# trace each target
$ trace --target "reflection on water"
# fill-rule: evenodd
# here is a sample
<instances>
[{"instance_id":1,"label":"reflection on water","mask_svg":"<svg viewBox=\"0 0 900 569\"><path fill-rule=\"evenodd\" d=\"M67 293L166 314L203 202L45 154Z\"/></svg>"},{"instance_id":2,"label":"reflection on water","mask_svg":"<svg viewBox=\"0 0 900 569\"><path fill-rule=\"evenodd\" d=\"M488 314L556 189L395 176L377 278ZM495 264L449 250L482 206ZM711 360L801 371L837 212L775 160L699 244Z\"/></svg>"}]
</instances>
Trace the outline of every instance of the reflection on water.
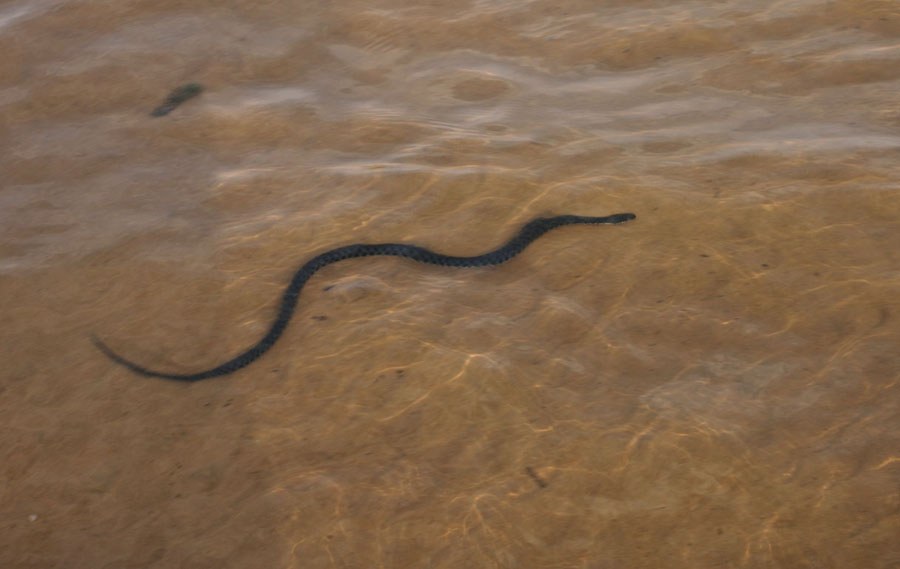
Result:
<instances>
[{"instance_id":1,"label":"reflection on water","mask_svg":"<svg viewBox=\"0 0 900 569\"><path fill-rule=\"evenodd\" d=\"M891 0L693 3L481 2L461 5L240 3L223 6L132 1L114 5L73 1L10 3L0 10L0 103L4 152L0 154L0 284L6 353L0 402L5 487L0 565L12 567L896 567L900 511L898 369L900 262L898 10ZM325 268L305 288L294 320L277 348L237 375L187 386L136 378L99 355L88 339L95 331L129 356L152 367L188 372L221 362L256 341L267 328L283 286L298 265L318 252L353 242L411 242L454 255L478 254L504 242L529 218L551 214L603 215L634 210L639 220L617 227L568 227L549 234L508 264L490 269L449 269L390 258L356 259ZM159 119L148 115L176 86L202 83L203 94Z\"/></svg>"}]
</instances>

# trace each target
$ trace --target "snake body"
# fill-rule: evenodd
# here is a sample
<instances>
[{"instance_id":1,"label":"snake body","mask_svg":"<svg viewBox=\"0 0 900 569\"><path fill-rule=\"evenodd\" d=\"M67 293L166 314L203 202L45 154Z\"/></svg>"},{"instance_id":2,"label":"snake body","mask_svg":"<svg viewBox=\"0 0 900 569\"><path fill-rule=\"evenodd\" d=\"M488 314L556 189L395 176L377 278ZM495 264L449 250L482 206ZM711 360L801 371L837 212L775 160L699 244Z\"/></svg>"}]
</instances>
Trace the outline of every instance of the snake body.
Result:
<instances>
[{"instance_id":1,"label":"snake body","mask_svg":"<svg viewBox=\"0 0 900 569\"><path fill-rule=\"evenodd\" d=\"M487 253L467 257L444 255L419 246L395 243L377 244L354 244L336 248L317 255L298 269L283 294L277 314L268 331L257 343L231 359L215 367L194 373L181 374L161 372L149 369L120 356L98 338L93 337L94 344L111 360L143 376L190 382L230 374L249 365L274 346L283 333L293 316L301 290L313 275L325 266L350 258L373 256L392 256L403 257L422 263L454 267L481 267L501 264L516 256L535 240L552 229L570 224L618 224L634 219L635 215L630 212L601 217L566 215L536 219L528 223L504 245Z\"/></svg>"}]
</instances>

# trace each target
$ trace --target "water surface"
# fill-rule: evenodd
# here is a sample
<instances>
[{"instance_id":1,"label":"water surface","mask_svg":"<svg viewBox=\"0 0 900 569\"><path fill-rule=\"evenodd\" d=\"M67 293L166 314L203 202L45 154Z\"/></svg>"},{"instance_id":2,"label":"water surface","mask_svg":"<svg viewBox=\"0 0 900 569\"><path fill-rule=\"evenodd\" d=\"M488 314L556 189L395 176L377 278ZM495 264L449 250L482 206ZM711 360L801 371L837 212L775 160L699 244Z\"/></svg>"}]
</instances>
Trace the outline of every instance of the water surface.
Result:
<instances>
[{"instance_id":1,"label":"water surface","mask_svg":"<svg viewBox=\"0 0 900 569\"><path fill-rule=\"evenodd\" d=\"M187 2L48 0L0 4L0 301L2 456L0 566L20 568L228 567L793 568L900 567L900 393L900 105L900 12L895 1L545 2ZM106 360L90 343L91 332L144 365L186 374L218 364L256 341L268 326L282 288L298 265L320 251L355 242L411 242L456 255L478 254L499 245L533 217L552 214L605 215L625 210L639 215L627 225L557 229L500 268L465 270L425 266L394 258L357 259L327 267L308 284L292 325L275 349L241 373L188 386L140 378ZM201 83L205 92L161 118L149 115L175 87Z\"/></svg>"}]
</instances>

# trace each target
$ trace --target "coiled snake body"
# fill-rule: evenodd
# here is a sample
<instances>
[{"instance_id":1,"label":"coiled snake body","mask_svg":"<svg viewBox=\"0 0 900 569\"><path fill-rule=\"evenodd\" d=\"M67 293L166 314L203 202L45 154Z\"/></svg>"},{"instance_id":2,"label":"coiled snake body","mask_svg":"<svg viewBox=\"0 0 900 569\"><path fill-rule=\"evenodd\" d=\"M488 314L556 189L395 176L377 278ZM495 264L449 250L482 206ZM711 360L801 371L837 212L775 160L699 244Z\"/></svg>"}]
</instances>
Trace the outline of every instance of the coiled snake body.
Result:
<instances>
[{"instance_id":1,"label":"coiled snake body","mask_svg":"<svg viewBox=\"0 0 900 569\"><path fill-rule=\"evenodd\" d=\"M120 356L98 338L93 337L94 344L110 359L140 375L179 381L191 382L232 373L245 367L256 360L271 348L281 336L293 316L300 292L309 279L320 269L330 264L350 258L381 255L405 257L418 262L453 267L480 267L501 264L517 255L536 239L554 228L572 224L618 224L634 219L635 215L631 213L621 213L608 216L598 217L567 215L536 219L528 223L509 241L497 249L477 256L463 257L440 254L419 246L404 244L355 244L336 248L318 255L298 269L283 294L278 313L265 336L244 352L217 366L200 372L184 374L165 373L146 368Z\"/></svg>"}]
</instances>

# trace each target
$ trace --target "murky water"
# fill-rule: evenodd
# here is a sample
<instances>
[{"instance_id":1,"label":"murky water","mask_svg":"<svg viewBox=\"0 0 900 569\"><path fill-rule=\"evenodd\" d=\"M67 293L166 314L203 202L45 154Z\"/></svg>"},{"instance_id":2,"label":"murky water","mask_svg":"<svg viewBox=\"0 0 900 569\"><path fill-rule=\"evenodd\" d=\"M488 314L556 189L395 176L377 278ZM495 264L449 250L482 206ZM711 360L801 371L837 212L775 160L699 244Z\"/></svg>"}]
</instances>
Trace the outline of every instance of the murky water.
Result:
<instances>
[{"instance_id":1,"label":"murky water","mask_svg":"<svg viewBox=\"0 0 900 569\"><path fill-rule=\"evenodd\" d=\"M490 567L519 568L900 568L900 7L894 0L665 2L205 2L16 0L0 4L0 299L2 305L0 566L12 568ZM326 267L306 287L292 324L274 349L240 373L190 385L140 378L104 358L89 342L92 332L143 365L183 373L218 364L257 340L267 330L283 287L297 266L318 252L354 242L408 242L463 256L499 246L530 218L551 214L604 215L633 210L639 219L620 226L568 227L549 233L508 264L488 269L445 269L394 258L355 259ZM149 116L174 88L194 81L206 90L162 118Z\"/></svg>"}]
</instances>

